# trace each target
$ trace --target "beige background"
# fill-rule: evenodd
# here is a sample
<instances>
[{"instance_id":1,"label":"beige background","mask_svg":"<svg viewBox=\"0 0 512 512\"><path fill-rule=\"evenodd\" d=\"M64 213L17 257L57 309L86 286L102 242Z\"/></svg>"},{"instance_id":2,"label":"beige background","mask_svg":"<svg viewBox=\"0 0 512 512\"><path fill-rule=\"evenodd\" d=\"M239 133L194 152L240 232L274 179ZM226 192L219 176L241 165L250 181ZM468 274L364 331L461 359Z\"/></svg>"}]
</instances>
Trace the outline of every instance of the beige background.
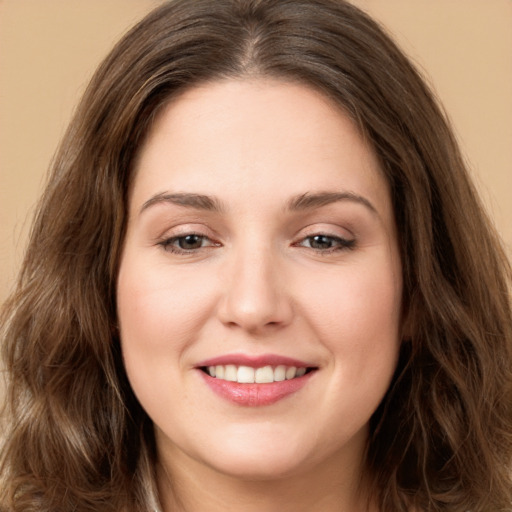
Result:
<instances>
[{"instance_id":1,"label":"beige background","mask_svg":"<svg viewBox=\"0 0 512 512\"><path fill-rule=\"evenodd\" d=\"M79 97L97 64L123 32L160 0L0 0L0 303L4 300L12 284L22 255L30 220L49 162ZM484 198L512 255L512 0L353 0L384 23L406 51L423 71L445 105Z\"/></svg>"}]
</instances>

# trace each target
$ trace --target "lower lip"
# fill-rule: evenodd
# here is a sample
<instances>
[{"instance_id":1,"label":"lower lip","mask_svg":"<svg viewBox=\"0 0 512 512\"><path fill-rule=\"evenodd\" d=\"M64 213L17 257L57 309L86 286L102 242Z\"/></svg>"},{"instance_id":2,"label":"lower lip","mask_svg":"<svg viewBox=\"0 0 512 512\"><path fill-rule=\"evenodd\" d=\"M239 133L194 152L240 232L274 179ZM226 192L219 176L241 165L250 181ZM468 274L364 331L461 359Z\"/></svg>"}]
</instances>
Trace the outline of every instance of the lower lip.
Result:
<instances>
[{"instance_id":1,"label":"lower lip","mask_svg":"<svg viewBox=\"0 0 512 512\"><path fill-rule=\"evenodd\" d=\"M212 377L201 370L199 370L205 382L210 388L214 392L223 398L238 405L247 406L263 406L273 404L299 391L307 383L314 372L308 373L301 377L279 382L267 383L260 384L256 383L243 384L236 382L228 381Z\"/></svg>"}]
</instances>

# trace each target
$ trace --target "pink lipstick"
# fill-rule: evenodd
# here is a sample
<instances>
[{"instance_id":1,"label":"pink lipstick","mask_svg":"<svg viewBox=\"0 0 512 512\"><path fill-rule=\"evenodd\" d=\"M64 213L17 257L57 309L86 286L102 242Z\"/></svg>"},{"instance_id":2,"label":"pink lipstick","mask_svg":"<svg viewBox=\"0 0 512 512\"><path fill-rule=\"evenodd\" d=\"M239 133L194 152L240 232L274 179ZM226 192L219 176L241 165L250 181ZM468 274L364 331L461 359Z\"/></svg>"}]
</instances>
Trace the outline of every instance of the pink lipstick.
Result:
<instances>
[{"instance_id":1,"label":"pink lipstick","mask_svg":"<svg viewBox=\"0 0 512 512\"><path fill-rule=\"evenodd\" d=\"M287 357L276 355L267 355L253 356L237 354L230 354L203 361L196 366L205 382L213 392L227 400L239 405L248 406L259 406L270 405L297 392L304 387L318 368L310 363Z\"/></svg>"}]
</instances>

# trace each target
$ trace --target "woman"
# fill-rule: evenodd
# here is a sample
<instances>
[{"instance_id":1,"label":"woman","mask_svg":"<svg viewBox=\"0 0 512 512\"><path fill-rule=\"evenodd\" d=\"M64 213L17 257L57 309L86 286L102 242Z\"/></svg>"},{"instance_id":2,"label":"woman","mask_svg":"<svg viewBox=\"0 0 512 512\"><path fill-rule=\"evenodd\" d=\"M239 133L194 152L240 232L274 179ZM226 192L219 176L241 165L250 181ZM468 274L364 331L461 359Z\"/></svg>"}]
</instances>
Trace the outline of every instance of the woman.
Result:
<instances>
[{"instance_id":1,"label":"woman","mask_svg":"<svg viewBox=\"0 0 512 512\"><path fill-rule=\"evenodd\" d=\"M2 510L315 510L388 511L407 510L486 511L511 509L512 341L510 270L499 242L477 199L450 129L427 88L404 56L373 21L349 4L335 0L177 0L154 11L121 40L97 71L64 139L39 208L18 287L4 310L4 355L9 374L8 433L2 456Z\"/></svg>"}]
</instances>

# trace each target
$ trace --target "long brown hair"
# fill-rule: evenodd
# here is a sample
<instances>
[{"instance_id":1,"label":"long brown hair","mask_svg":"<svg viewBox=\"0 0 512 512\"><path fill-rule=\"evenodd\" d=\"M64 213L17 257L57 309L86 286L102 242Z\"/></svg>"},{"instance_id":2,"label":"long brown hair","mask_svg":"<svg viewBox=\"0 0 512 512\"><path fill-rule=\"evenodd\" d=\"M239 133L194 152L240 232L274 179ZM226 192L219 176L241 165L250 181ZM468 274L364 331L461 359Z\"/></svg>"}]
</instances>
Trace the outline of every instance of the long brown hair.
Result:
<instances>
[{"instance_id":1,"label":"long brown hair","mask_svg":"<svg viewBox=\"0 0 512 512\"><path fill-rule=\"evenodd\" d=\"M134 397L123 370L116 327L115 287L118 261L126 223L127 195L134 158L154 117L169 98L200 83L229 77L266 76L298 81L323 92L343 107L375 150L390 185L401 248L406 325L400 360L391 389L372 418L366 465L382 512L422 510L487 512L512 509L512 316L510 298L511 271L500 242L478 199L445 116L417 72L380 27L360 10L342 0L175 0L153 11L121 40L96 72L54 159L50 179L40 203L16 289L3 310L3 355L9 378L5 419L7 433L1 457L0 502L4 511L148 511L155 496L153 468L156 458L151 422Z\"/></svg>"}]
</instances>

